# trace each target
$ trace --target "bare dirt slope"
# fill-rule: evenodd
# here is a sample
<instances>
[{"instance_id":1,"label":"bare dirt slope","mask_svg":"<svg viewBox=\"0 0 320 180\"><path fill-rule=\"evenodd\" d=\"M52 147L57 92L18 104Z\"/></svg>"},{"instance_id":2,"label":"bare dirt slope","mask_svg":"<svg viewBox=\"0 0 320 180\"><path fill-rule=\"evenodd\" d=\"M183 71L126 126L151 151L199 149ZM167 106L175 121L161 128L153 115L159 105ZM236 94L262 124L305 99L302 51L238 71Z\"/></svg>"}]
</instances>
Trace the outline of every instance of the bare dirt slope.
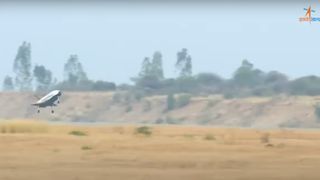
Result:
<instances>
[{"instance_id":1,"label":"bare dirt slope","mask_svg":"<svg viewBox=\"0 0 320 180\"><path fill-rule=\"evenodd\" d=\"M116 123L159 123L182 124L198 124L213 125L268 128L277 127L318 127L314 113L314 105L320 101L320 97L303 97L305 96L291 97L245 98L239 99L225 99L220 96L198 97L193 97L188 105L170 111L166 111L166 96L147 97L140 100L116 99L113 93L105 93L87 92L75 93L65 92L61 100L61 104L55 109L56 113L54 115L50 114L50 109L42 109L41 113L37 114L35 108L29 104L37 99L32 94L24 93L0 93L0 104L1 108L0 113L0 118L20 118L47 119L57 121L92 121Z\"/></svg>"},{"instance_id":2,"label":"bare dirt slope","mask_svg":"<svg viewBox=\"0 0 320 180\"><path fill-rule=\"evenodd\" d=\"M288 130L259 131L251 129L231 129L184 126L153 126L150 130L152 135L135 134L136 126L115 126L93 127L67 126L35 126L29 127L30 131L21 133L23 127L31 125L13 126L0 127L0 150L0 179L11 180L102 180L109 179L118 180L127 179L134 180L151 179L155 180L166 179L202 180L211 179L232 180L236 179L243 180L282 180L286 179L290 180L311 179L315 180L320 178L319 168L320 164L320 133L315 131ZM79 131L87 134L84 136L69 135L70 131Z\"/></svg>"}]
</instances>

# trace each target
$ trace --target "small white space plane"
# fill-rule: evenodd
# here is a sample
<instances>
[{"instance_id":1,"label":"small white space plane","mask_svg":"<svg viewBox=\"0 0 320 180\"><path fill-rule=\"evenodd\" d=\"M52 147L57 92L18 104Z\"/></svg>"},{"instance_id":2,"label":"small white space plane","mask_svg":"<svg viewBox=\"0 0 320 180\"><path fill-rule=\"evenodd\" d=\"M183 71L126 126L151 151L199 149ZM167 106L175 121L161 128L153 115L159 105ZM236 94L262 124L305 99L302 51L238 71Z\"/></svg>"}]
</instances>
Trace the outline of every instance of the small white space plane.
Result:
<instances>
[{"instance_id":1,"label":"small white space plane","mask_svg":"<svg viewBox=\"0 0 320 180\"><path fill-rule=\"evenodd\" d=\"M54 90L52 91L40 99L35 103L31 104L34 106L36 106L38 107L38 111L36 112L40 113L40 108L51 107L51 113L54 113L54 110L52 108L53 106L57 106L58 103L59 105L60 99L61 94L62 96L62 92L59 90Z\"/></svg>"}]
</instances>

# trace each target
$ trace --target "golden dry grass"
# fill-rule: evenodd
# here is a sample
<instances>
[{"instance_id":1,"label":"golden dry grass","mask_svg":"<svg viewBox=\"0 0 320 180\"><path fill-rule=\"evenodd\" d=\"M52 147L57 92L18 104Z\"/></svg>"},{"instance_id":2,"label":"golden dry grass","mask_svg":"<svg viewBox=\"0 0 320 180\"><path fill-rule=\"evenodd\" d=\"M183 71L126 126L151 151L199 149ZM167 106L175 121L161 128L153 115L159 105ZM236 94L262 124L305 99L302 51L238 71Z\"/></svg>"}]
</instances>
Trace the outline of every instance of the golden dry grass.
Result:
<instances>
[{"instance_id":1,"label":"golden dry grass","mask_svg":"<svg viewBox=\"0 0 320 180\"><path fill-rule=\"evenodd\" d=\"M319 179L320 155L320 132L313 130L263 130L247 129L200 127L190 126L151 126L152 135L148 136L135 133L138 126L101 126L93 127L62 125L52 125L44 123L15 121L11 122L0 123L0 129L17 129L12 132L0 133L0 179L54 180L68 180L143 179L170 179L236 179L251 180L262 179L268 180L273 179ZM86 136L77 136L68 134L72 131L86 132ZM261 141L266 135L268 133L268 141ZM207 140L208 135L214 137Z\"/></svg>"},{"instance_id":2,"label":"golden dry grass","mask_svg":"<svg viewBox=\"0 0 320 180\"><path fill-rule=\"evenodd\" d=\"M0 133L39 133L43 133L48 131L48 124L44 123L45 122L40 122L29 120L12 120L8 121L1 121L0 124Z\"/></svg>"}]
</instances>

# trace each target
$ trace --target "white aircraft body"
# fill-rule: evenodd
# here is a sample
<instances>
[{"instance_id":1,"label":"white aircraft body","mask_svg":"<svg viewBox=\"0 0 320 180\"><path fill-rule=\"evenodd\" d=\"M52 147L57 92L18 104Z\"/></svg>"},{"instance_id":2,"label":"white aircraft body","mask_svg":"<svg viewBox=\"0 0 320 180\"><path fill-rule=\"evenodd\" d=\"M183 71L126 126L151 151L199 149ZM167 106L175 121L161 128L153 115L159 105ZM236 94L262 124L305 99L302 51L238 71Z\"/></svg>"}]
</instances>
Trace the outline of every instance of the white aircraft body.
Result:
<instances>
[{"instance_id":1,"label":"white aircraft body","mask_svg":"<svg viewBox=\"0 0 320 180\"><path fill-rule=\"evenodd\" d=\"M35 103L31 104L38 107L38 113L40 113L40 108L51 107L51 113L54 113L54 110L52 108L53 106L57 106L58 103L59 105L60 99L61 94L62 96L62 92L59 90L54 90L52 91L40 99Z\"/></svg>"}]
</instances>

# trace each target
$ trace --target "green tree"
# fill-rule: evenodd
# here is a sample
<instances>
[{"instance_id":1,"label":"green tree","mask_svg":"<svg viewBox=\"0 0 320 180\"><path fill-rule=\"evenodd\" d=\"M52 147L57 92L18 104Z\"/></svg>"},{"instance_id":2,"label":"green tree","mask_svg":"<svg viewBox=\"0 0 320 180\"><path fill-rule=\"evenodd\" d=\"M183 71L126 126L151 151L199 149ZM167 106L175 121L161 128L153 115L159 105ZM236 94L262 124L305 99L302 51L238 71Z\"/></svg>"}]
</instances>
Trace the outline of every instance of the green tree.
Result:
<instances>
[{"instance_id":1,"label":"green tree","mask_svg":"<svg viewBox=\"0 0 320 180\"><path fill-rule=\"evenodd\" d=\"M56 88L59 88L64 90L75 91L86 91L93 90L95 84L96 83L88 79L86 72L84 70L82 65L79 60L77 55L71 55L67 61L64 66L64 81L56 85ZM100 83L98 83L98 86L100 86Z\"/></svg>"},{"instance_id":2,"label":"green tree","mask_svg":"<svg viewBox=\"0 0 320 180\"><path fill-rule=\"evenodd\" d=\"M32 90L32 78L31 67L32 69L31 60L31 47L30 43L24 42L23 43L19 48L16 56L14 61L13 70L16 75L15 79L15 83L18 88L18 90L23 91L27 91Z\"/></svg>"},{"instance_id":3,"label":"green tree","mask_svg":"<svg viewBox=\"0 0 320 180\"><path fill-rule=\"evenodd\" d=\"M87 81L88 79L86 73L83 69L82 64L80 63L77 55L71 55L68 60L67 62L64 66L64 73L65 81L72 85L75 85L82 81Z\"/></svg>"},{"instance_id":4,"label":"green tree","mask_svg":"<svg viewBox=\"0 0 320 180\"><path fill-rule=\"evenodd\" d=\"M161 54L156 54L151 63L150 58L147 57L143 60L141 69L137 78L133 78L131 79L135 82L136 86L141 87L147 90L150 89L156 89L160 88L161 84L160 80L163 78L162 65Z\"/></svg>"},{"instance_id":5,"label":"green tree","mask_svg":"<svg viewBox=\"0 0 320 180\"><path fill-rule=\"evenodd\" d=\"M290 82L290 93L296 95L312 95L310 96L320 95L320 78L316 76L304 76L306 77L301 77L294 80Z\"/></svg>"},{"instance_id":6,"label":"green tree","mask_svg":"<svg viewBox=\"0 0 320 180\"><path fill-rule=\"evenodd\" d=\"M219 85L223 82L223 79L219 76L215 74L211 73L199 73L196 77L197 84L198 83L202 85L210 86Z\"/></svg>"},{"instance_id":7,"label":"green tree","mask_svg":"<svg viewBox=\"0 0 320 180\"><path fill-rule=\"evenodd\" d=\"M180 77L175 80L176 92L177 93L182 92L187 93L191 93L196 91L197 87L197 83L194 77L192 76L187 76L185 77Z\"/></svg>"},{"instance_id":8,"label":"green tree","mask_svg":"<svg viewBox=\"0 0 320 180\"><path fill-rule=\"evenodd\" d=\"M162 80L164 77L163 73L162 60L162 56L161 52L158 51L153 54L153 58L151 64L151 75L156 77L157 79Z\"/></svg>"},{"instance_id":9,"label":"green tree","mask_svg":"<svg viewBox=\"0 0 320 180\"><path fill-rule=\"evenodd\" d=\"M179 52L177 54L177 60L176 65L175 63L176 68L179 72L180 77L188 77L192 76L192 59L190 55L188 55L188 50L185 48L184 48Z\"/></svg>"},{"instance_id":10,"label":"green tree","mask_svg":"<svg viewBox=\"0 0 320 180\"><path fill-rule=\"evenodd\" d=\"M46 69L43 65L36 65L34 68L33 73L35 78L37 82L37 91L48 91L46 90L50 89L52 82L52 75L51 71Z\"/></svg>"},{"instance_id":11,"label":"green tree","mask_svg":"<svg viewBox=\"0 0 320 180\"><path fill-rule=\"evenodd\" d=\"M12 77L8 76L7 75L4 79L3 84L3 90L6 91L13 91L14 90L14 86Z\"/></svg>"},{"instance_id":12,"label":"green tree","mask_svg":"<svg viewBox=\"0 0 320 180\"><path fill-rule=\"evenodd\" d=\"M288 77L286 75L276 71L272 71L267 73L265 78L264 85L271 89L272 89L273 92L277 93L286 92L288 90L288 86L289 82Z\"/></svg>"},{"instance_id":13,"label":"green tree","mask_svg":"<svg viewBox=\"0 0 320 180\"><path fill-rule=\"evenodd\" d=\"M139 78L143 78L145 77L152 76L152 63L150 62L150 58L146 57L145 57L142 63L141 70L139 74Z\"/></svg>"},{"instance_id":14,"label":"green tree","mask_svg":"<svg viewBox=\"0 0 320 180\"><path fill-rule=\"evenodd\" d=\"M112 91L116 89L116 87L115 83L111 82L109 82L98 80L100 81L96 81L93 85L93 90L98 91Z\"/></svg>"},{"instance_id":15,"label":"green tree","mask_svg":"<svg viewBox=\"0 0 320 180\"><path fill-rule=\"evenodd\" d=\"M137 86L140 87L144 88L146 90L150 90L150 89L152 90L161 88L161 82L156 77L152 76L144 76L146 77L137 78L139 79L135 80Z\"/></svg>"},{"instance_id":16,"label":"green tree","mask_svg":"<svg viewBox=\"0 0 320 180\"><path fill-rule=\"evenodd\" d=\"M235 72L233 78L234 81L237 85L245 87L251 87L257 85L262 84L264 79L265 73L258 69L254 69L254 68L253 64L246 60L243 60L241 65Z\"/></svg>"}]
</instances>

